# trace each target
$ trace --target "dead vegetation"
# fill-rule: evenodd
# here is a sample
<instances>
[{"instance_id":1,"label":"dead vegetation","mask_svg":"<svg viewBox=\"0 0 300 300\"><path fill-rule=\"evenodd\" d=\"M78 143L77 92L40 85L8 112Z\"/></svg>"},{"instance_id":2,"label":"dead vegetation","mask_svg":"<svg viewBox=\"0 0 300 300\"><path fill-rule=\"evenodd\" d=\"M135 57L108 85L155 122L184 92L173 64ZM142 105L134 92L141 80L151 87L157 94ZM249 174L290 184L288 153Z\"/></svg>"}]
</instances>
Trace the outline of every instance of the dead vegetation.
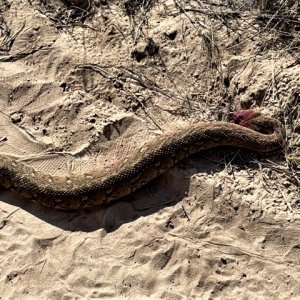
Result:
<instances>
[{"instance_id":1,"label":"dead vegetation","mask_svg":"<svg viewBox=\"0 0 300 300\"><path fill-rule=\"evenodd\" d=\"M79 25L81 25L87 17L92 16L93 12L93 8L91 0L53 0L49 1L39 0L39 3L33 2L29 2L44 15L48 17L52 21L56 24L57 28L61 28Z\"/></svg>"}]
</instances>

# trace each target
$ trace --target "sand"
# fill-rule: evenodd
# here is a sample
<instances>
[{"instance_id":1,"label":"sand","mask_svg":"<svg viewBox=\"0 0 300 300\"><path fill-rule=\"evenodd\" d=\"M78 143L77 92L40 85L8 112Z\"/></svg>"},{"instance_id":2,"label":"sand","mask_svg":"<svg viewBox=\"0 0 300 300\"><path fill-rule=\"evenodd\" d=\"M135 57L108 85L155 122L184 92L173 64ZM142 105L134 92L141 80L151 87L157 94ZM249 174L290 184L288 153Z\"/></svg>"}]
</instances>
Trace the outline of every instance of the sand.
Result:
<instances>
[{"instance_id":1,"label":"sand","mask_svg":"<svg viewBox=\"0 0 300 300\"><path fill-rule=\"evenodd\" d=\"M201 153L185 160L143 188L110 206L70 212L57 211L23 199L14 193L3 188L0 195L0 299L300 299L300 250L299 133L299 92L300 74L296 19L299 14L297 4L287 2L277 11L279 16L289 11L290 20L271 18L266 12L275 8L261 5L251 8L241 1L233 1L232 6L210 1L76 1L0 0L0 155L12 154L37 169L47 169L50 174L62 176L71 172L92 172L100 162L105 167L129 155L133 149L160 135L202 120L225 120L229 112L243 108L255 108L282 121L287 133L286 152L262 155L233 148L219 148ZM60 155L50 157L46 155L47 149L56 150ZM66 164L61 170L56 166L61 158Z\"/></svg>"}]
</instances>

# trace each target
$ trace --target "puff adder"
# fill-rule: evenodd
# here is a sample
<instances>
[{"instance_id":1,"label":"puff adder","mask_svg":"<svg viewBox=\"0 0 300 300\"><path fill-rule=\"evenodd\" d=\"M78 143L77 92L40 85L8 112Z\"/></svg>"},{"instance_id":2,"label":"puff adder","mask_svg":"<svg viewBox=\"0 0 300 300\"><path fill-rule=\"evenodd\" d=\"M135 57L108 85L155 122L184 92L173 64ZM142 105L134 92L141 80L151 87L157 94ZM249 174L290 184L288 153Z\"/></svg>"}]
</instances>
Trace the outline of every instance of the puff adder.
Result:
<instances>
[{"instance_id":1,"label":"puff adder","mask_svg":"<svg viewBox=\"0 0 300 300\"><path fill-rule=\"evenodd\" d=\"M0 182L4 187L12 189L22 196L49 207L65 210L71 210L105 204L118 199L131 193L158 176L181 160L199 151L219 146L233 146L248 149L252 151L266 152L282 149L284 142L284 132L280 122L252 110L246 110L233 114L233 123L227 122L202 122L188 126L170 134L166 134L146 144L125 160L116 165L112 166L109 172L100 168L91 174L76 175L69 177L59 177L40 172L17 160L5 155L0 156Z\"/></svg>"}]
</instances>

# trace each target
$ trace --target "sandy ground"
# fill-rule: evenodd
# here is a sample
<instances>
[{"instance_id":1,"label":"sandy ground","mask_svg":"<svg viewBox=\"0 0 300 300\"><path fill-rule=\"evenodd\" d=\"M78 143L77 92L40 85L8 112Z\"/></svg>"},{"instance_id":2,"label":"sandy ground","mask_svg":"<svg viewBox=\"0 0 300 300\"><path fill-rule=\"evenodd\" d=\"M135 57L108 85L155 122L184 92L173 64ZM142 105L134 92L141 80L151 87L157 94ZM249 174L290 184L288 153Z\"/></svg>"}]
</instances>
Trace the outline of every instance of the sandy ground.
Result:
<instances>
[{"instance_id":1,"label":"sandy ground","mask_svg":"<svg viewBox=\"0 0 300 300\"><path fill-rule=\"evenodd\" d=\"M274 299L300 299L300 236L299 147L300 143L299 98L300 71L299 62L299 8L288 1L281 8L276 15L267 12L275 8L261 5L251 8L248 2L237 1L224 5L219 1L93 1L0 0L0 153L15 155L37 169L43 169L54 175L62 175L71 172L90 172L100 163L104 166L129 155L132 149L164 133L201 120L224 120L229 112L242 108L256 108L281 120L287 131L287 148L285 152L263 155L231 148L210 150L187 159L140 190L108 207L72 212L55 211L25 200L3 188L0 195L0 299ZM64 154L51 159L43 154L50 148ZM60 170L56 165L61 158L66 166ZM283 17L288 10L289 19Z\"/></svg>"}]
</instances>

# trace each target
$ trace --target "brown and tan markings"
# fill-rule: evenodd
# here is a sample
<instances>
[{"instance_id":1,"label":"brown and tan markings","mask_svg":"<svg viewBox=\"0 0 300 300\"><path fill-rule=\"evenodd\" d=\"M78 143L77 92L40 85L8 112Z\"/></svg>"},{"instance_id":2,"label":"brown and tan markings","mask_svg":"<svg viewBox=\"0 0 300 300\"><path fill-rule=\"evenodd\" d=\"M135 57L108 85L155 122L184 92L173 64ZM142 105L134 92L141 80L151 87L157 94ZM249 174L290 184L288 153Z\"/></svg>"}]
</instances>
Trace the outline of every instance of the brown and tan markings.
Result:
<instances>
[{"instance_id":1,"label":"brown and tan markings","mask_svg":"<svg viewBox=\"0 0 300 300\"><path fill-rule=\"evenodd\" d=\"M49 207L66 210L71 210L105 204L125 196L140 188L183 159L199 151L220 146L233 146L260 152L266 152L282 149L284 142L284 132L280 122L272 118L262 115L254 110L244 110L233 115L233 122L201 122L181 129L171 134L163 135L157 139L146 144L129 157L118 164L114 164L109 172L100 168L91 174L87 174L65 177L53 176L36 170L21 162L6 155L0 156L0 183L5 187L13 190L22 196Z\"/></svg>"}]
</instances>

